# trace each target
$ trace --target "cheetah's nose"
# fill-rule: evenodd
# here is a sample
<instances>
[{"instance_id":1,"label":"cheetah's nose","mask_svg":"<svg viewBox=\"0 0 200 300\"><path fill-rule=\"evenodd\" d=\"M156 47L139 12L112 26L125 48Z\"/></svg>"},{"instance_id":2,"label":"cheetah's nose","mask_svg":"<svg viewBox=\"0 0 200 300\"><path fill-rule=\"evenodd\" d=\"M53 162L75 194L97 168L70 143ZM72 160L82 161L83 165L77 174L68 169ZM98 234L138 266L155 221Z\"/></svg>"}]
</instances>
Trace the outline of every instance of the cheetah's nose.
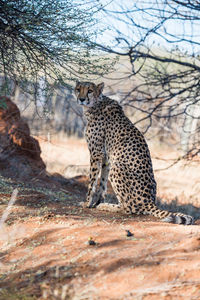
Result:
<instances>
[{"instance_id":1,"label":"cheetah's nose","mask_svg":"<svg viewBox=\"0 0 200 300\"><path fill-rule=\"evenodd\" d=\"M84 102L85 100L85 98L79 98L80 102Z\"/></svg>"}]
</instances>

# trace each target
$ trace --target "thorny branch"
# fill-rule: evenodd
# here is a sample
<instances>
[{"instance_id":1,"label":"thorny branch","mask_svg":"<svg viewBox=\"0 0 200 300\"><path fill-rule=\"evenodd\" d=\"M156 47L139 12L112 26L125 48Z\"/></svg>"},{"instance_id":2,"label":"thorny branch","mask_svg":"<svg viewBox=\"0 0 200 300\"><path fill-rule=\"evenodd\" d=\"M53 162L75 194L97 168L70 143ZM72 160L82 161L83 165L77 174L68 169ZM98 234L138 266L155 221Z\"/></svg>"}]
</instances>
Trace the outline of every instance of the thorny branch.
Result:
<instances>
[{"instance_id":1,"label":"thorny branch","mask_svg":"<svg viewBox=\"0 0 200 300\"><path fill-rule=\"evenodd\" d=\"M167 1L152 0L127 3L120 2L117 4L104 9L105 16L115 20L116 28L112 28L113 34L116 38L117 43L109 46L96 45L101 49L109 53L113 53L123 57L127 57L132 67L128 78L133 80L132 85L127 93L122 95L121 104L134 108L139 114L137 113L135 124L142 123L144 134L151 127L156 128L156 124L162 123L162 127L158 132L162 139L166 136L169 128L173 128L172 132L179 136L181 146L184 151L186 156L192 153L196 155L199 154L200 122L200 64L199 43L200 35L199 31L200 19L200 3L197 1L179 1L175 0Z\"/></svg>"}]
</instances>

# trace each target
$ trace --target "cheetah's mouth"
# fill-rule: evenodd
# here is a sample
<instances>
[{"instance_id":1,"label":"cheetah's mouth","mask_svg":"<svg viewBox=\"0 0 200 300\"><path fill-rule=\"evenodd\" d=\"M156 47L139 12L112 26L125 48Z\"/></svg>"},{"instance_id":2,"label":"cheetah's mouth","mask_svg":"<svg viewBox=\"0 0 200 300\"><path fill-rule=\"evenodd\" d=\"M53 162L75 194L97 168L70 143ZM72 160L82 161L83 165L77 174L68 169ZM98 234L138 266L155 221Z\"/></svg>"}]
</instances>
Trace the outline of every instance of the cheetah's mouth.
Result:
<instances>
[{"instance_id":1,"label":"cheetah's mouth","mask_svg":"<svg viewBox=\"0 0 200 300\"><path fill-rule=\"evenodd\" d=\"M88 106L90 103L91 102L87 99L83 100L85 101L79 101L81 100L78 101L79 105L84 106Z\"/></svg>"}]
</instances>

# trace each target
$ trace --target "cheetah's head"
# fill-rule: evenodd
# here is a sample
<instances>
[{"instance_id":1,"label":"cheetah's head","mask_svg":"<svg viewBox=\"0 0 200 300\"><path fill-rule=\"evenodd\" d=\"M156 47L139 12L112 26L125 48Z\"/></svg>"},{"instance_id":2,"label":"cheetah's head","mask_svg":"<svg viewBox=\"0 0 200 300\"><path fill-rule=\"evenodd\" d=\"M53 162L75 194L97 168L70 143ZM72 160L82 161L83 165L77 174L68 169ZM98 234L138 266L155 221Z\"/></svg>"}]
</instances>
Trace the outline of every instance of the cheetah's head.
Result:
<instances>
[{"instance_id":1,"label":"cheetah's head","mask_svg":"<svg viewBox=\"0 0 200 300\"><path fill-rule=\"evenodd\" d=\"M104 83L103 82L97 85L91 82L78 82L78 81L76 82L75 93L77 98L77 102L85 107L93 107L101 98L102 93L104 85Z\"/></svg>"}]
</instances>

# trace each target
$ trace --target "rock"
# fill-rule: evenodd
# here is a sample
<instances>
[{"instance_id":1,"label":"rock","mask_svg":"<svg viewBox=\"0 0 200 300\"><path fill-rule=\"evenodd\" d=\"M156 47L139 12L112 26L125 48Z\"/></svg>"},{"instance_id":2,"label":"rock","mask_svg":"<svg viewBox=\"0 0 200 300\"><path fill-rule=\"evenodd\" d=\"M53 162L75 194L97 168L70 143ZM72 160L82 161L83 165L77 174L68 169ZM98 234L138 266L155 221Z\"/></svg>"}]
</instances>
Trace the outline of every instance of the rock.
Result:
<instances>
[{"instance_id":1,"label":"rock","mask_svg":"<svg viewBox=\"0 0 200 300\"><path fill-rule=\"evenodd\" d=\"M28 125L21 117L20 112L18 108L9 98L5 97L0 97L0 173L4 176L19 179L35 176L44 173L46 167L41 157L40 156L41 152L39 144L37 140L30 135L30 131Z\"/></svg>"}]
</instances>

